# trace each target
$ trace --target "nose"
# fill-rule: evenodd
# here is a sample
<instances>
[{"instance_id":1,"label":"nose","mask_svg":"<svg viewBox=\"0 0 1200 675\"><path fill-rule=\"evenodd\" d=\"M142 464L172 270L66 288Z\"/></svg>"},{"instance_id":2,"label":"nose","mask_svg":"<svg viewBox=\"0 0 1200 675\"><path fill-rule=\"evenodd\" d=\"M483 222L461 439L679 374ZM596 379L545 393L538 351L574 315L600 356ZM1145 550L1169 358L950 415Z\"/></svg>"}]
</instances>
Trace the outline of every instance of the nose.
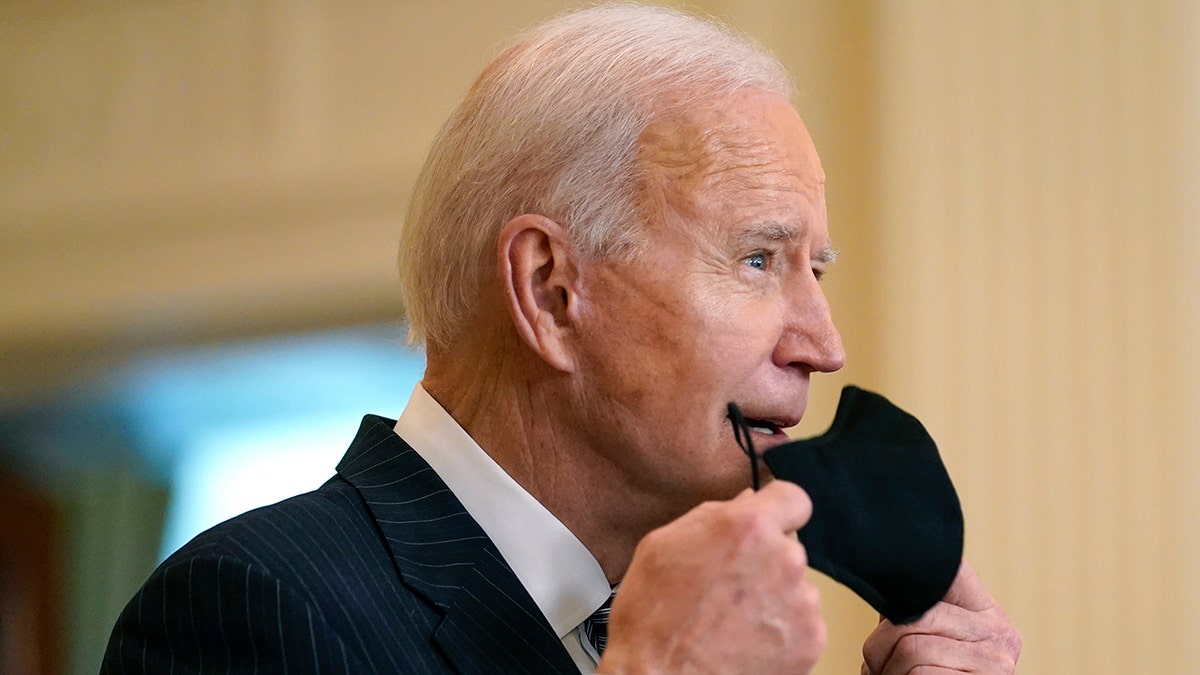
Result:
<instances>
[{"instance_id":1,"label":"nose","mask_svg":"<svg viewBox=\"0 0 1200 675\"><path fill-rule=\"evenodd\" d=\"M787 314L782 332L773 357L779 367L798 367L807 372L835 372L845 365L845 352L839 332L834 324L829 303L820 284L812 274L807 274L790 289Z\"/></svg>"}]
</instances>

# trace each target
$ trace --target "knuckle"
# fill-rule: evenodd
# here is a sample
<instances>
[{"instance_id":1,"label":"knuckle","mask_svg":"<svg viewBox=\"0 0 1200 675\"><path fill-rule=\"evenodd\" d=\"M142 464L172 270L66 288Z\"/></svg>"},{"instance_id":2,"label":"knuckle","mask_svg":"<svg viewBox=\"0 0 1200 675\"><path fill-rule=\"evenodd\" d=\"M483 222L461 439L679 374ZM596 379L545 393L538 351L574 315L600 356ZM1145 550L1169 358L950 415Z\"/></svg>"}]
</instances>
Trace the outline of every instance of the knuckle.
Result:
<instances>
[{"instance_id":1,"label":"knuckle","mask_svg":"<svg viewBox=\"0 0 1200 675\"><path fill-rule=\"evenodd\" d=\"M650 531L641 539L635 548L635 553L639 553L647 554L662 547L665 541L670 538L669 530L665 527L661 527Z\"/></svg>"},{"instance_id":2,"label":"knuckle","mask_svg":"<svg viewBox=\"0 0 1200 675\"><path fill-rule=\"evenodd\" d=\"M720 521L720 514L726 509L727 505L719 502L711 501L707 501L699 504L692 508L690 512L681 519L694 520L702 522L716 521Z\"/></svg>"},{"instance_id":3,"label":"knuckle","mask_svg":"<svg viewBox=\"0 0 1200 675\"><path fill-rule=\"evenodd\" d=\"M804 490L797 483L787 480L776 480L771 484L778 486L776 489L789 495L803 494Z\"/></svg>"},{"instance_id":4,"label":"knuckle","mask_svg":"<svg viewBox=\"0 0 1200 675\"><path fill-rule=\"evenodd\" d=\"M771 535L773 527L771 520L767 515L757 509L729 509L723 512L723 525L732 533L743 541L756 544Z\"/></svg>"},{"instance_id":5,"label":"knuckle","mask_svg":"<svg viewBox=\"0 0 1200 675\"><path fill-rule=\"evenodd\" d=\"M992 667L992 672L1001 673L1012 673L1015 667L1015 660L1005 653L994 653L989 660Z\"/></svg>"},{"instance_id":6,"label":"knuckle","mask_svg":"<svg viewBox=\"0 0 1200 675\"><path fill-rule=\"evenodd\" d=\"M633 559L640 560L643 565L655 567L662 561L671 559L675 550L679 548L681 542L677 528L668 525L649 531L636 545L633 554Z\"/></svg>"},{"instance_id":7,"label":"knuckle","mask_svg":"<svg viewBox=\"0 0 1200 675\"><path fill-rule=\"evenodd\" d=\"M816 656L819 656L824 650L827 644L828 636L828 628L824 621L819 619L813 624L811 639L812 648Z\"/></svg>"},{"instance_id":8,"label":"knuckle","mask_svg":"<svg viewBox=\"0 0 1200 675\"><path fill-rule=\"evenodd\" d=\"M807 572L809 561L806 550L795 536L787 535L775 530L760 545L765 553L769 557L772 575L783 583L791 584L793 588L811 589L811 593L818 594L817 588L808 583Z\"/></svg>"},{"instance_id":9,"label":"knuckle","mask_svg":"<svg viewBox=\"0 0 1200 675\"><path fill-rule=\"evenodd\" d=\"M827 644L828 636L828 629L821 617L816 616L802 623L803 627L798 633L794 635L791 644L796 648L795 657L803 666L802 670L806 672L818 661Z\"/></svg>"},{"instance_id":10,"label":"knuckle","mask_svg":"<svg viewBox=\"0 0 1200 675\"><path fill-rule=\"evenodd\" d=\"M727 524L733 515L746 509L744 503L738 500L732 501L705 501L692 508L685 518L693 518L702 522L720 525Z\"/></svg>"},{"instance_id":11,"label":"knuckle","mask_svg":"<svg viewBox=\"0 0 1200 675\"><path fill-rule=\"evenodd\" d=\"M805 604L813 608L819 612L821 604L821 592L813 583L805 582L801 586Z\"/></svg>"},{"instance_id":12,"label":"knuckle","mask_svg":"<svg viewBox=\"0 0 1200 675\"><path fill-rule=\"evenodd\" d=\"M792 554L790 557L793 561L795 565L794 573L800 575L804 575L809 561L805 547L796 540L795 544L792 548Z\"/></svg>"},{"instance_id":13,"label":"knuckle","mask_svg":"<svg viewBox=\"0 0 1200 675\"><path fill-rule=\"evenodd\" d=\"M1014 665L1023 647L1023 638L1019 631L1013 626L1009 625L1002 639L1002 643L1005 647Z\"/></svg>"},{"instance_id":14,"label":"knuckle","mask_svg":"<svg viewBox=\"0 0 1200 675\"><path fill-rule=\"evenodd\" d=\"M805 514L805 521L811 515L813 507L812 501L810 495L804 490L798 486L796 486L796 495L795 500Z\"/></svg>"},{"instance_id":15,"label":"knuckle","mask_svg":"<svg viewBox=\"0 0 1200 675\"><path fill-rule=\"evenodd\" d=\"M897 641L894 651L894 658L903 663L911 662L917 659L925 649L926 636L918 634L914 634L910 633L903 636Z\"/></svg>"}]
</instances>

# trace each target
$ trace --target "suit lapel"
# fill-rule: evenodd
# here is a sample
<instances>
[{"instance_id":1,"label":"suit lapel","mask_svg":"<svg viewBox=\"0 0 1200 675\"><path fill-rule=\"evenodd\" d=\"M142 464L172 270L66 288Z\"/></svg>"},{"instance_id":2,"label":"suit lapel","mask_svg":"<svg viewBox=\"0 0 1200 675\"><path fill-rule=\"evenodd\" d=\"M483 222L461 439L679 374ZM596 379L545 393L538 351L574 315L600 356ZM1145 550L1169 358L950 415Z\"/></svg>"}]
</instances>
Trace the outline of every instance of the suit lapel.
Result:
<instances>
[{"instance_id":1,"label":"suit lapel","mask_svg":"<svg viewBox=\"0 0 1200 675\"><path fill-rule=\"evenodd\" d=\"M555 673L576 672L577 668L539 610L519 583L501 584L496 581L509 576L515 581L507 564L493 551L486 551L468 575L435 635L435 640L461 673Z\"/></svg>"},{"instance_id":2,"label":"suit lapel","mask_svg":"<svg viewBox=\"0 0 1200 675\"><path fill-rule=\"evenodd\" d=\"M337 471L359 490L389 546L402 581L442 612L444 617L431 638L460 673L558 673L575 671L575 666L537 606L487 536L428 464L393 431L392 421L368 415Z\"/></svg>"}]
</instances>

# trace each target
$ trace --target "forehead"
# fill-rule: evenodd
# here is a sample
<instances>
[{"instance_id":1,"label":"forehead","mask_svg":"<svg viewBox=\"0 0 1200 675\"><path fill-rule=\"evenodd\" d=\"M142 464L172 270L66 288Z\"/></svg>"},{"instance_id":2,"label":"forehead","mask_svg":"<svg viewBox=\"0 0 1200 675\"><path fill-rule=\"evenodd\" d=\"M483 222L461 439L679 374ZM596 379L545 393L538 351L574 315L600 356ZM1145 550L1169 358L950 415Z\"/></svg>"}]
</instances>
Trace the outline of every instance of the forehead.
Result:
<instances>
[{"instance_id":1,"label":"forehead","mask_svg":"<svg viewBox=\"0 0 1200 675\"><path fill-rule=\"evenodd\" d=\"M775 222L807 221L824 215L824 174L809 134L792 106L782 97L762 92L745 92L722 104L659 121L648 127L641 137L639 160L643 176L643 195L649 223L666 208L691 220L708 214L731 224L748 219Z\"/></svg>"}]
</instances>

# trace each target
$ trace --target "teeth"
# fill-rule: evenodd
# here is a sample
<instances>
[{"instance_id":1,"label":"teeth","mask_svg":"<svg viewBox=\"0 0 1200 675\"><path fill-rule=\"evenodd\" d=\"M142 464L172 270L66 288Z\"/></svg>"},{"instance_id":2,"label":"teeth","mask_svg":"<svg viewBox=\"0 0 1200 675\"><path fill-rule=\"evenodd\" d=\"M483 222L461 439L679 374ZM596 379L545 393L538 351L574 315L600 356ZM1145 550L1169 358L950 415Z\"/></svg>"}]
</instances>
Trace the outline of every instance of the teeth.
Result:
<instances>
[{"instance_id":1,"label":"teeth","mask_svg":"<svg viewBox=\"0 0 1200 675\"><path fill-rule=\"evenodd\" d=\"M751 426L750 428L753 430L764 434L773 435L776 433L775 429L767 427Z\"/></svg>"}]
</instances>

